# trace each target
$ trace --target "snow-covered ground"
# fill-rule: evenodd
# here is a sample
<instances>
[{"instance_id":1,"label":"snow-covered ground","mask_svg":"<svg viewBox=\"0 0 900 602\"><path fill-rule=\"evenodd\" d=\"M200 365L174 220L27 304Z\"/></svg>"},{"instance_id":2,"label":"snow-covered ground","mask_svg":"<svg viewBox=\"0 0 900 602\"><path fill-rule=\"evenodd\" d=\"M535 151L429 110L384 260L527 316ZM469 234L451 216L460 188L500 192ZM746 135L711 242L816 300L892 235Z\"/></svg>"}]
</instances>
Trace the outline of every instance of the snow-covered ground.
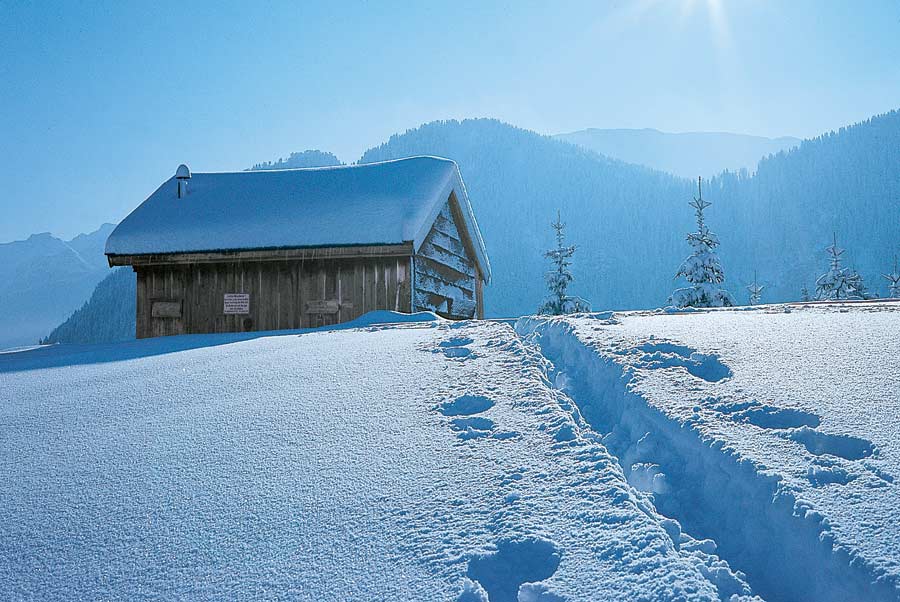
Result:
<instances>
[{"instance_id":1,"label":"snow-covered ground","mask_svg":"<svg viewBox=\"0 0 900 602\"><path fill-rule=\"evenodd\" d=\"M720 556L746 575L755 592L768 600L808 601L900 600L900 309L899 303L782 306L675 314L643 312L549 319L523 318L516 329L541 347L543 354L555 364L554 381L570 397L619 462L632 486L645 492L660 513L677 521L686 534L715 541Z\"/></svg>"},{"instance_id":2,"label":"snow-covered ground","mask_svg":"<svg viewBox=\"0 0 900 602\"><path fill-rule=\"evenodd\" d=\"M676 521L660 517L645 495L629 485L617 461L587 426L570 400L547 380L548 364L505 323L451 323L437 321L272 336L238 335L186 336L102 346L44 348L0 355L0 600L191 600L396 600L521 601L744 600L750 588L714 555L715 543L685 536ZM794 382L780 378L767 396L750 392L756 378L739 376L718 386L695 381L678 370L646 370L647 391L673 391L672 420L693 420L683 407L696 403L700 417L753 452L766 459L833 522L835 537L850 529L875 540L870 546L844 538L880 568L896 555L890 513L880 503L896 490L887 480L896 451L884 437L892 394L883 390L878 407L860 413L866 424L837 424L823 396L792 398ZM827 417L812 433L852 431L872 435L878 450L860 461L808 455L788 436L749 436L752 427L727 417L724 410L755 396L763 409L791 403ZM611 345L617 336L632 346L648 325L636 319L616 327L584 319L573 324L599 344ZM714 334L693 344L716 349L740 376L753 353L727 347ZM664 337L701 337L689 328L708 317L656 318ZM802 465L819 466L823 475L842 470L855 477L848 485L813 488ZM864 516L832 505L831 491L866 494L856 502L876 513ZM680 395L726 386L719 401L682 402ZM856 313L846 316L874 337L878 331ZM860 400L835 392L835 411ZM798 312L775 320L816 323ZM638 355L623 343L622 362ZM896 329L897 323L881 316L878 323ZM875 343L854 339L867 353ZM834 376L825 370L809 383ZM871 400L856 382L855 393ZM742 315L722 318L740 324Z\"/></svg>"}]
</instances>

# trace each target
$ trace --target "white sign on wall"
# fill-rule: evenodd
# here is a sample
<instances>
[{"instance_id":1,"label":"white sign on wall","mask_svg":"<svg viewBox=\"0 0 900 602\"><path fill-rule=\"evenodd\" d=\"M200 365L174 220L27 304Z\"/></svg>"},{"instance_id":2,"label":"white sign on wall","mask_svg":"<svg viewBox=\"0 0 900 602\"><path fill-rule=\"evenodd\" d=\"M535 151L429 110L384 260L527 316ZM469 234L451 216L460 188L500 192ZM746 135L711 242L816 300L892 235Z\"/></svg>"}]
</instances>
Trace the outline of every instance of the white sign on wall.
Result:
<instances>
[{"instance_id":1,"label":"white sign on wall","mask_svg":"<svg viewBox=\"0 0 900 602\"><path fill-rule=\"evenodd\" d=\"M250 294L246 293L226 293L224 296L224 314L229 315L244 315L250 313Z\"/></svg>"}]
</instances>

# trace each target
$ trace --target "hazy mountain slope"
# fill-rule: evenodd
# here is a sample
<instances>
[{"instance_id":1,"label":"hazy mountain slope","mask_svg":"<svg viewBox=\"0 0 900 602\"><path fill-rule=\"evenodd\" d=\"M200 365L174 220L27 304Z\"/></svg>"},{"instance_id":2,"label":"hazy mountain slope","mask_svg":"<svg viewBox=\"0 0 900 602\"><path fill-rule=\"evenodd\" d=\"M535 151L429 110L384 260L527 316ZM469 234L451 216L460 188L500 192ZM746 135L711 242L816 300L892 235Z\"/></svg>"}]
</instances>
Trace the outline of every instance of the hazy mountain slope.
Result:
<instances>
[{"instance_id":1,"label":"hazy mountain slope","mask_svg":"<svg viewBox=\"0 0 900 602\"><path fill-rule=\"evenodd\" d=\"M667 133L652 129L590 129L561 134L554 137L620 160L647 166L687 178L708 177L726 170L737 171L745 168L752 174L761 158L800 145L801 139L789 137L772 138L720 132Z\"/></svg>"},{"instance_id":2,"label":"hazy mountain slope","mask_svg":"<svg viewBox=\"0 0 900 602\"><path fill-rule=\"evenodd\" d=\"M434 154L457 160L487 246L493 269L493 283L484 291L488 316L511 316L534 312L544 293L544 272L548 269L542 253L553 241L550 224L559 207L571 241L580 246L575 258L573 292L589 299L598 307L633 308L662 303L660 296L669 286L678 261L665 257L665 250L678 246L692 219L683 201L689 199L690 183L667 174L605 158L566 143L493 120L482 119L431 123L392 138L385 144L363 154L362 163L419 154Z\"/></svg>"},{"instance_id":3,"label":"hazy mountain slope","mask_svg":"<svg viewBox=\"0 0 900 602\"><path fill-rule=\"evenodd\" d=\"M33 235L26 240L0 244L0 273L4 286L0 291L0 348L35 343L88 298L97 283L109 273L103 250L106 239L114 226L106 224L93 233L81 235L70 241L64 241L47 233Z\"/></svg>"},{"instance_id":4,"label":"hazy mountain slope","mask_svg":"<svg viewBox=\"0 0 900 602\"><path fill-rule=\"evenodd\" d=\"M486 291L488 315L517 315L534 311L544 293L542 252L552 243L549 223L559 207L568 226L569 241L577 245L572 292L592 300L595 308L636 308L661 306L673 288L672 275L689 251L684 235L695 227L688 201L696 192L696 183L644 168L607 159L568 144L490 120L435 122L391 138L386 144L366 152L361 161L374 161L415 154L437 154L455 159L460 165L494 267L494 282ZM802 144L799 148L762 161L756 176L721 175L705 186L704 197L715 203L707 212L707 222L720 239L727 286L743 304L755 268L765 289L763 301L798 299L801 285L811 286L827 265L824 249L835 231L848 250L844 257L861 271L873 292L884 293L883 279L879 277L900 245L900 113L892 112Z\"/></svg>"},{"instance_id":5,"label":"hazy mountain slope","mask_svg":"<svg viewBox=\"0 0 900 602\"><path fill-rule=\"evenodd\" d=\"M136 276L131 268L119 268L114 270L96 286L90 298L64 322L58 326L41 342L45 344L60 343L103 343L129 340L135 338L135 318Z\"/></svg>"}]
</instances>

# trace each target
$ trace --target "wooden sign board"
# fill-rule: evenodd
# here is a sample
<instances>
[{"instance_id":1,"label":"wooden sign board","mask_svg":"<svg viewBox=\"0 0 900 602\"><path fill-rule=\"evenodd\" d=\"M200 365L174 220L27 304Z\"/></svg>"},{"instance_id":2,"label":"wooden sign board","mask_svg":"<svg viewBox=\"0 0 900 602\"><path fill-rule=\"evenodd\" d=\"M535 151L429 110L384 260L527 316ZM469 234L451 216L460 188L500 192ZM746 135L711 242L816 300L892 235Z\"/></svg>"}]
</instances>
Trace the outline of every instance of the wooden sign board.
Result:
<instances>
[{"instance_id":1,"label":"wooden sign board","mask_svg":"<svg viewBox=\"0 0 900 602\"><path fill-rule=\"evenodd\" d=\"M246 293L226 293L224 296L224 315L246 315L250 313L250 294Z\"/></svg>"},{"instance_id":2,"label":"wooden sign board","mask_svg":"<svg viewBox=\"0 0 900 602\"><path fill-rule=\"evenodd\" d=\"M313 314L335 314L339 312L341 306L337 300L313 300L306 303L307 312Z\"/></svg>"},{"instance_id":3,"label":"wooden sign board","mask_svg":"<svg viewBox=\"0 0 900 602\"><path fill-rule=\"evenodd\" d=\"M152 302L151 309L151 318L182 318L182 301L157 300Z\"/></svg>"}]
</instances>

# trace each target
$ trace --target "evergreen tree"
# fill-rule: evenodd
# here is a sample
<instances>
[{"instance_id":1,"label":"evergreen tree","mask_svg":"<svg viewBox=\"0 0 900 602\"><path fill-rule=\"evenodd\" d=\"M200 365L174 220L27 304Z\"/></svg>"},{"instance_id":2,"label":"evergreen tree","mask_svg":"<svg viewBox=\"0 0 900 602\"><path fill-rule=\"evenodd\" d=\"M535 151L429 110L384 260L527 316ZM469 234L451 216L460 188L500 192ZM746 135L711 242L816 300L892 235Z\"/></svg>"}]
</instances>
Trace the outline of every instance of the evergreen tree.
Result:
<instances>
[{"instance_id":1,"label":"evergreen tree","mask_svg":"<svg viewBox=\"0 0 900 602\"><path fill-rule=\"evenodd\" d=\"M574 280L570 271L571 259L575 252L576 246L566 246L564 232L565 224L561 222L560 212L558 211L557 220L552 225L556 233L557 247L546 252L545 257L551 260L554 269L546 273L545 278L550 292L538 309L539 314L557 315L590 311L590 305L584 300L578 297L567 296L568 285Z\"/></svg>"},{"instance_id":2,"label":"evergreen tree","mask_svg":"<svg viewBox=\"0 0 900 602\"><path fill-rule=\"evenodd\" d=\"M884 274L883 277L889 281L889 296L892 298L900 298L900 267L898 267L898 260L895 255L893 270L890 274Z\"/></svg>"},{"instance_id":3,"label":"evergreen tree","mask_svg":"<svg viewBox=\"0 0 900 602\"><path fill-rule=\"evenodd\" d=\"M832 245L826 248L829 255L829 270L818 278L816 283L817 287L816 294L818 300L856 300L870 298L860 274L853 269L843 267L842 256L845 250L838 247L835 233Z\"/></svg>"},{"instance_id":4,"label":"evergreen tree","mask_svg":"<svg viewBox=\"0 0 900 602\"><path fill-rule=\"evenodd\" d=\"M749 294L749 305L758 305L761 300L761 294L765 287L758 284L757 279L757 275L754 270L754 279L752 284L747 287Z\"/></svg>"},{"instance_id":5,"label":"evergreen tree","mask_svg":"<svg viewBox=\"0 0 900 602\"><path fill-rule=\"evenodd\" d=\"M682 263L675 277L684 277L690 286L676 289L669 298L668 303L677 307L712 307L733 306L734 302L730 294L720 286L724 281L724 271L714 249L720 244L717 236L709 230L705 222L703 211L712 204L702 199L702 178L698 178L698 197L688 204L694 208L698 226L697 232L688 234L687 239L694 252Z\"/></svg>"},{"instance_id":6,"label":"evergreen tree","mask_svg":"<svg viewBox=\"0 0 900 602\"><path fill-rule=\"evenodd\" d=\"M807 302L811 301L811 299L808 287L804 284L801 289L801 301L803 302Z\"/></svg>"}]
</instances>

